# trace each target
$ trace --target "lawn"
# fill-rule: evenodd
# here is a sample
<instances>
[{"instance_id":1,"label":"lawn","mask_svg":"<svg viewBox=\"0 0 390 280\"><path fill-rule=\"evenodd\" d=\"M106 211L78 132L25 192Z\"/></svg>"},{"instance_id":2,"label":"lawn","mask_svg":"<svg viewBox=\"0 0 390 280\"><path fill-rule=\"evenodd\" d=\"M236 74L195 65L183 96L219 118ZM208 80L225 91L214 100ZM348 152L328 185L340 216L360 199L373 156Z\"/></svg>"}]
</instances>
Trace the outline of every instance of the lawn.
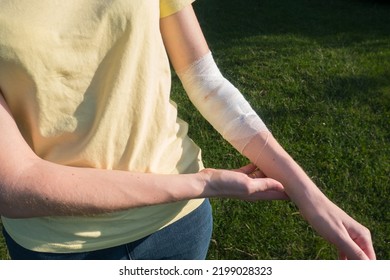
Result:
<instances>
[{"instance_id":1,"label":"lawn","mask_svg":"<svg viewBox=\"0 0 390 280\"><path fill-rule=\"evenodd\" d=\"M331 0L327 1L315 0L244 0L198 0L194 5L213 54L224 75L239 88L266 123L277 139L301 165L324 193L356 219L371 229L378 259L390 259L390 162L389 136L390 102L390 5L385 1ZM208 259L334 259L338 257L334 247L319 237L301 217L296 207L290 202L265 202L251 203L234 200L213 200L214 212L214 231ZM193 107L186 97L176 76L174 74L172 99L178 104L179 115L190 124L190 135L202 149L206 167L225 168L236 168L248 162L218 135ZM0 258L7 258L5 246L0 244Z\"/></svg>"},{"instance_id":2,"label":"lawn","mask_svg":"<svg viewBox=\"0 0 390 280\"><path fill-rule=\"evenodd\" d=\"M225 76L240 89L267 124L275 136L328 196L351 215L371 229L378 258L390 260L390 202L389 166L390 50L390 5L372 1L339 0L335 1L306 0L288 1L256 0L238 1L203 0L195 4L200 21L216 60ZM210 259L336 259L337 251L314 232L310 226L301 218L296 207L291 203L282 202L252 203L229 200L213 200L215 223L214 234L209 255ZM190 105L175 77L173 99L178 103L180 115L190 123L190 136L203 148L203 157L207 167L235 168L248 162L226 143L199 115Z\"/></svg>"}]
</instances>

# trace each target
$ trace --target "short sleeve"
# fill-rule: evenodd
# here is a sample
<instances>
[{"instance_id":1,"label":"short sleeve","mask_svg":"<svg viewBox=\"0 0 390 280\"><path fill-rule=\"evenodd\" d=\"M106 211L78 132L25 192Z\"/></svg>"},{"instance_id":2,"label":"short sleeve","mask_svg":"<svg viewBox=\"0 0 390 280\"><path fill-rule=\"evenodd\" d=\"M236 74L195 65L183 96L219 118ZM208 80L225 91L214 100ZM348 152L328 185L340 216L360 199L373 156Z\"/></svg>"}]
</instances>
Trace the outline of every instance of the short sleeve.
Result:
<instances>
[{"instance_id":1,"label":"short sleeve","mask_svg":"<svg viewBox=\"0 0 390 280\"><path fill-rule=\"evenodd\" d=\"M196 0L160 0L160 16L161 18L166 17L175 13L179 11L193 2Z\"/></svg>"}]
</instances>

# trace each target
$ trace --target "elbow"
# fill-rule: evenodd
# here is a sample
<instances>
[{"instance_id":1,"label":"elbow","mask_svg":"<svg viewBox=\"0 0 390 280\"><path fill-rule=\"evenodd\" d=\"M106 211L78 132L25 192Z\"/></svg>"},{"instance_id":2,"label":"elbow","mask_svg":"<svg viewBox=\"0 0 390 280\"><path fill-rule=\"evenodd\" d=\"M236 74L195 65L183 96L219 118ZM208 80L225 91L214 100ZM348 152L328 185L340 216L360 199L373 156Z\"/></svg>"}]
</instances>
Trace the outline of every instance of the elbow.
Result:
<instances>
[{"instance_id":1,"label":"elbow","mask_svg":"<svg viewBox=\"0 0 390 280\"><path fill-rule=\"evenodd\" d=\"M1 217L3 217L11 219L16 219L23 218L20 214L15 211L10 207L4 204L2 199L0 199L0 205L1 203L0 212Z\"/></svg>"},{"instance_id":2,"label":"elbow","mask_svg":"<svg viewBox=\"0 0 390 280\"><path fill-rule=\"evenodd\" d=\"M0 216L11 219L15 219L26 218L32 210L26 209L26 205L24 204L20 194L17 190L14 185L7 184L3 181L0 180Z\"/></svg>"},{"instance_id":3,"label":"elbow","mask_svg":"<svg viewBox=\"0 0 390 280\"><path fill-rule=\"evenodd\" d=\"M19 212L21 212L17 209L19 208L17 204L15 199L13 199L7 187L2 183L4 182L0 182L0 213L1 217L9 218L14 219L18 218L22 218L22 217Z\"/></svg>"},{"instance_id":4,"label":"elbow","mask_svg":"<svg viewBox=\"0 0 390 280\"><path fill-rule=\"evenodd\" d=\"M5 168L0 171L0 214L2 217L16 219L32 217L33 210L31 209L32 203L34 181L33 178L37 176L31 173L36 162L31 160L26 160L23 165L18 166L18 168Z\"/></svg>"},{"instance_id":5,"label":"elbow","mask_svg":"<svg viewBox=\"0 0 390 280\"><path fill-rule=\"evenodd\" d=\"M3 210L2 209L0 210L1 216L2 217L10 219L19 219L26 218L18 214L11 211Z\"/></svg>"},{"instance_id":6,"label":"elbow","mask_svg":"<svg viewBox=\"0 0 390 280\"><path fill-rule=\"evenodd\" d=\"M19 219L30 218L34 217L31 214L33 211L30 210L17 204L16 200L11 202L9 201L5 201L1 196L0 198L0 216L5 218L12 219Z\"/></svg>"}]
</instances>

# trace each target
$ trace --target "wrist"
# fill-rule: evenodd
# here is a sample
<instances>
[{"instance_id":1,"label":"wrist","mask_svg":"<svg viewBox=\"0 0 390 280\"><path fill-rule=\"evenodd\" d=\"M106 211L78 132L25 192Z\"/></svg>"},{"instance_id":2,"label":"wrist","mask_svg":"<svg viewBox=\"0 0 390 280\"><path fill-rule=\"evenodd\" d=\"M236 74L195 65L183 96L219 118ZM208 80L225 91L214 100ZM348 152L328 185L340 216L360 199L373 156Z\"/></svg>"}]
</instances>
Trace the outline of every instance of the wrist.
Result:
<instances>
[{"instance_id":1,"label":"wrist","mask_svg":"<svg viewBox=\"0 0 390 280\"><path fill-rule=\"evenodd\" d=\"M212 178L214 170L215 169L207 168L202 170L196 174L198 177L199 186L201 190L201 197L204 198L217 197L216 192L214 187L213 189Z\"/></svg>"},{"instance_id":2,"label":"wrist","mask_svg":"<svg viewBox=\"0 0 390 280\"><path fill-rule=\"evenodd\" d=\"M306 220L310 220L313 217L318 216L319 211L325 207L330 201L313 183L314 187L309 188L304 190L297 196L292 199L299 209L301 214Z\"/></svg>"}]
</instances>

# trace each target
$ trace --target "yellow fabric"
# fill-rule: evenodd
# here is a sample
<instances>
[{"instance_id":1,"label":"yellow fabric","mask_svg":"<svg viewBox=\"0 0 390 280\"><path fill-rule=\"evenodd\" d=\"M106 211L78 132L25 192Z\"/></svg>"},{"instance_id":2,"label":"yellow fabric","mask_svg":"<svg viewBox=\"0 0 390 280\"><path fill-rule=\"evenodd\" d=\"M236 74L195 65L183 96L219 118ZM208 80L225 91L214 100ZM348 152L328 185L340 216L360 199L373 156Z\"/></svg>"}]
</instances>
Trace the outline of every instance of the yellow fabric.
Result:
<instances>
[{"instance_id":1,"label":"yellow fabric","mask_svg":"<svg viewBox=\"0 0 390 280\"><path fill-rule=\"evenodd\" d=\"M196 0L184 0L180 1L172 0L162 0L164 1L159 1L161 2L160 11L160 15L161 17L165 17L170 15L180 10L191 3L195 1Z\"/></svg>"},{"instance_id":2,"label":"yellow fabric","mask_svg":"<svg viewBox=\"0 0 390 280\"><path fill-rule=\"evenodd\" d=\"M174 13L192 2L188 0L119 0L115 1L77 0L56 1L52 0L0 0L0 87L22 134L35 153L44 159L63 165L167 174L198 172L203 167L200 157L200 150L187 135L187 124L178 118L175 104L170 99L170 68L159 29L159 18ZM117 245L137 239L153 232L183 217L201 204L201 199L130 210L112 214L93 217L56 217L25 219L18 220L2 218L4 226L12 237L21 245L32 250L48 252L88 251Z\"/></svg>"}]
</instances>

